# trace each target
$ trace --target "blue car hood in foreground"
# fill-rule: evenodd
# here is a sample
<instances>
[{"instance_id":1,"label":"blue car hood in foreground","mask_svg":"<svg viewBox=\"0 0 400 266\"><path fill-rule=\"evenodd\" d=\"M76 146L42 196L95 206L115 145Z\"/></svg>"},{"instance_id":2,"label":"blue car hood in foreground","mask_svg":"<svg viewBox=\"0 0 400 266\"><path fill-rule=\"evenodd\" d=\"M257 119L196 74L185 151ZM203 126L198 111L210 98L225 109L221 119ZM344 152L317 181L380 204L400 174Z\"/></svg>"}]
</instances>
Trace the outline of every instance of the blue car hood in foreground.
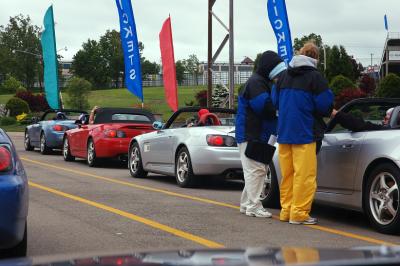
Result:
<instances>
[{"instance_id":1,"label":"blue car hood in foreground","mask_svg":"<svg viewBox=\"0 0 400 266\"><path fill-rule=\"evenodd\" d=\"M97 255L83 256L74 256L70 257L64 255L58 260L42 258L9 260L0 262L0 266L7 265L17 265L21 266L36 265L61 265L65 266L74 265L133 265L137 266L142 265L186 265L190 266L205 265L299 265L396 265L400 262L400 247L383 247L370 247L351 249L326 249L285 247L281 248L263 248L196 250L162 251L152 252L128 252L123 255L101 256Z\"/></svg>"}]
</instances>

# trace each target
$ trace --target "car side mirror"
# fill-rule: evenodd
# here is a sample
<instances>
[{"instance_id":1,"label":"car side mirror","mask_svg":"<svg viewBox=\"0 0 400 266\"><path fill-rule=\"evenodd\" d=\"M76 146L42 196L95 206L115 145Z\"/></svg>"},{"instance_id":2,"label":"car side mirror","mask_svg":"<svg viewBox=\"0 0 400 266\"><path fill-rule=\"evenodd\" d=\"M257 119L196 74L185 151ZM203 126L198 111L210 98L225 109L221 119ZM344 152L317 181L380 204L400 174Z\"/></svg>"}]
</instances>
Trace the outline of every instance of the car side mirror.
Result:
<instances>
[{"instance_id":1,"label":"car side mirror","mask_svg":"<svg viewBox=\"0 0 400 266\"><path fill-rule=\"evenodd\" d=\"M163 123L159 121L155 121L155 123L154 121L152 125L153 127L153 128L157 130L161 130L162 129L164 125Z\"/></svg>"}]
</instances>

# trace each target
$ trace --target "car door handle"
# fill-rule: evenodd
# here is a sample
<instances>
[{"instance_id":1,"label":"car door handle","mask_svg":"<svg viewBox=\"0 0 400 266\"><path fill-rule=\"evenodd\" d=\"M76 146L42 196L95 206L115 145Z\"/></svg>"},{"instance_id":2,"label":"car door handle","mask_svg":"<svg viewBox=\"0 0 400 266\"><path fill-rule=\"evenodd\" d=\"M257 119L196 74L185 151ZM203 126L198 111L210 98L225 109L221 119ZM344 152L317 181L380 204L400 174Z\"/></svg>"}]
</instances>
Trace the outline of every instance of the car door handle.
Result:
<instances>
[{"instance_id":1,"label":"car door handle","mask_svg":"<svg viewBox=\"0 0 400 266\"><path fill-rule=\"evenodd\" d=\"M343 144L342 147L343 149L347 149L352 148L355 146L352 144Z\"/></svg>"}]
</instances>

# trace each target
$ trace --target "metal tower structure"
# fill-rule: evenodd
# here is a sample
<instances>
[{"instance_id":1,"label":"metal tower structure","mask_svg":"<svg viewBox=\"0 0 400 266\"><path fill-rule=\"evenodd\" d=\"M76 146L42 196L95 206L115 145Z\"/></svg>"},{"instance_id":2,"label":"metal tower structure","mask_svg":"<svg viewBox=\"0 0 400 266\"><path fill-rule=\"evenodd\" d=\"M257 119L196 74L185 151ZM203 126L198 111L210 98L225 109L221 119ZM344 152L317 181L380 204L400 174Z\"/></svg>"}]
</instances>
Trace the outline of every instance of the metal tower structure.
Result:
<instances>
[{"instance_id":1,"label":"metal tower structure","mask_svg":"<svg viewBox=\"0 0 400 266\"><path fill-rule=\"evenodd\" d=\"M207 67L208 79L207 102L207 106L211 108L212 98L213 79L212 76L212 67L221 52L228 41L229 41L229 108L233 108L234 104L234 41L233 10L233 0L229 0L229 27L226 26L218 16L214 13L212 9L216 1L217 0L209 0L208 5L208 62ZM213 17L227 30L227 34L220 45L213 56L212 42L213 44Z\"/></svg>"}]
</instances>

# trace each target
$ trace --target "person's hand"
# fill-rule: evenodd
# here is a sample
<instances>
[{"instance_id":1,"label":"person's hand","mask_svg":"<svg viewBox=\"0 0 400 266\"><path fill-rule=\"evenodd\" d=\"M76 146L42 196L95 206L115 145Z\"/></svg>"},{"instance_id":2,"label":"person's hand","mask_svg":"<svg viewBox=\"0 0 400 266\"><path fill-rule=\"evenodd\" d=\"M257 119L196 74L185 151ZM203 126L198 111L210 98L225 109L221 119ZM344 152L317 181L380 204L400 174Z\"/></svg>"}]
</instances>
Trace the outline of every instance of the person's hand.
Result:
<instances>
[{"instance_id":1,"label":"person's hand","mask_svg":"<svg viewBox=\"0 0 400 266\"><path fill-rule=\"evenodd\" d=\"M331 118L334 118L336 115L338 111L335 109L333 109L331 114Z\"/></svg>"}]
</instances>

